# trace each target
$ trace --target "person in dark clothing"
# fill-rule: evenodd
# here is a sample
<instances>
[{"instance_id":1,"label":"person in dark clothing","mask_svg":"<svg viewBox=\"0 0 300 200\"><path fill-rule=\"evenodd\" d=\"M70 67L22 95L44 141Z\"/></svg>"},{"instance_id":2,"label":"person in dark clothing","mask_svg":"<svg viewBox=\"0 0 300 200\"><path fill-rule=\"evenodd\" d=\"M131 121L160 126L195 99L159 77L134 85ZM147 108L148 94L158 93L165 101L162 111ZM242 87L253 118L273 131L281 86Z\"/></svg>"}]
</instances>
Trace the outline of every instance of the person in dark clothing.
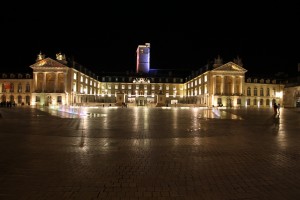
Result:
<instances>
[{"instance_id":1,"label":"person in dark clothing","mask_svg":"<svg viewBox=\"0 0 300 200\"><path fill-rule=\"evenodd\" d=\"M273 106L274 114L275 115L277 115L278 107L276 103L274 102Z\"/></svg>"}]
</instances>

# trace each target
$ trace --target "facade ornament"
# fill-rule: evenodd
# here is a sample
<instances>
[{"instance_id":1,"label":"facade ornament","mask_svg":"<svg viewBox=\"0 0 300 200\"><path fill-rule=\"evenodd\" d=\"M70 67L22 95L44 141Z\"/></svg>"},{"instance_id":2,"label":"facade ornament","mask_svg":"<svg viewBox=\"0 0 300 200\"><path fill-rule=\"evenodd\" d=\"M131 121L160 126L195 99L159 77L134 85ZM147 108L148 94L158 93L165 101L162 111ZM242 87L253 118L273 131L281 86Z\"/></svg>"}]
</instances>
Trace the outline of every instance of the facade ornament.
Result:
<instances>
[{"instance_id":1,"label":"facade ornament","mask_svg":"<svg viewBox=\"0 0 300 200\"><path fill-rule=\"evenodd\" d=\"M42 54L41 50L40 52L37 56L36 62L40 61L41 60L45 59L45 55L43 54Z\"/></svg>"},{"instance_id":2,"label":"facade ornament","mask_svg":"<svg viewBox=\"0 0 300 200\"><path fill-rule=\"evenodd\" d=\"M146 78L135 78L133 81L133 83L150 83L150 80Z\"/></svg>"},{"instance_id":3,"label":"facade ornament","mask_svg":"<svg viewBox=\"0 0 300 200\"><path fill-rule=\"evenodd\" d=\"M223 65L223 60L220 56L219 54L218 57L214 59L213 69L214 68L216 68L222 65Z\"/></svg>"}]
</instances>

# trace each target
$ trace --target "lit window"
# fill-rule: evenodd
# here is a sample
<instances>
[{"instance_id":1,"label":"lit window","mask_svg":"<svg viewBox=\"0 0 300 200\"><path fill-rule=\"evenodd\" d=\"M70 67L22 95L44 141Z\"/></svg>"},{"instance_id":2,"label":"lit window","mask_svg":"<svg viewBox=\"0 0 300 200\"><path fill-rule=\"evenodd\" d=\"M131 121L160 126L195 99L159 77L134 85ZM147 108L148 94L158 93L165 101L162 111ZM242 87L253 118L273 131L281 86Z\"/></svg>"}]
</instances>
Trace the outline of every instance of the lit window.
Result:
<instances>
[{"instance_id":1,"label":"lit window","mask_svg":"<svg viewBox=\"0 0 300 200\"><path fill-rule=\"evenodd\" d=\"M76 87L76 83L73 83L73 91L76 92L77 91Z\"/></svg>"},{"instance_id":2,"label":"lit window","mask_svg":"<svg viewBox=\"0 0 300 200\"><path fill-rule=\"evenodd\" d=\"M257 88L255 86L254 91L254 96L257 96ZM256 105L256 104L255 103L255 105Z\"/></svg>"}]
</instances>

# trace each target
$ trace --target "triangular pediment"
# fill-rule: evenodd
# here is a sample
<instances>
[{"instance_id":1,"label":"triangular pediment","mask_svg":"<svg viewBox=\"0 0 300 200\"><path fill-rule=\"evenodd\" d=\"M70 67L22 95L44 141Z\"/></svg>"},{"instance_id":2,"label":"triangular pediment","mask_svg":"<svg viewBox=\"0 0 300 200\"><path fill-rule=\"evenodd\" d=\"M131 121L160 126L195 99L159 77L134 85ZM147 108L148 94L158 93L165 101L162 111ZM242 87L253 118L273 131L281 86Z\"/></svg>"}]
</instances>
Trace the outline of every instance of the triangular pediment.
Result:
<instances>
[{"instance_id":1,"label":"triangular pediment","mask_svg":"<svg viewBox=\"0 0 300 200\"><path fill-rule=\"evenodd\" d=\"M240 66L232 62L228 62L228 63L222 65L212 70L213 71L217 72L220 71L225 72L223 71L228 72L246 72L247 70Z\"/></svg>"},{"instance_id":2,"label":"triangular pediment","mask_svg":"<svg viewBox=\"0 0 300 200\"><path fill-rule=\"evenodd\" d=\"M44 59L43 59L30 66L30 67L34 69L35 68L64 68L68 67L59 62L50 58L46 58Z\"/></svg>"}]
</instances>

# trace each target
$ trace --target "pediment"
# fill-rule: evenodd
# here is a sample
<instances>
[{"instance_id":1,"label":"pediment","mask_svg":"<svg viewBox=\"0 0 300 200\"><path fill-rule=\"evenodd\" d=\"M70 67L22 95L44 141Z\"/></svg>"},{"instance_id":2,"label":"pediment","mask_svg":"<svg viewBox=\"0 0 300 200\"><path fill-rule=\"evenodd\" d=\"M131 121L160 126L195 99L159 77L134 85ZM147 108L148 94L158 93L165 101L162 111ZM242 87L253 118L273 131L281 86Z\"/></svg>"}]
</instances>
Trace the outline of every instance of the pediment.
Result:
<instances>
[{"instance_id":1,"label":"pediment","mask_svg":"<svg viewBox=\"0 0 300 200\"><path fill-rule=\"evenodd\" d=\"M50 58L46 58L42 60L41 60L30 66L30 67L34 69L35 68L63 68L68 67L59 62Z\"/></svg>"},{"instance_id":2,"label":"pediment","mask_svg":"<svg viewBox=\"0 0 300 200\"><path fill-rule=\"evenodd\" d=\"M229 62L216 68L211 71L213 71L217 72L220 71L225 72L223 71L228 72L246 72L247 70L240 66L232 62Z\"/></svg>"}]
</instances>

